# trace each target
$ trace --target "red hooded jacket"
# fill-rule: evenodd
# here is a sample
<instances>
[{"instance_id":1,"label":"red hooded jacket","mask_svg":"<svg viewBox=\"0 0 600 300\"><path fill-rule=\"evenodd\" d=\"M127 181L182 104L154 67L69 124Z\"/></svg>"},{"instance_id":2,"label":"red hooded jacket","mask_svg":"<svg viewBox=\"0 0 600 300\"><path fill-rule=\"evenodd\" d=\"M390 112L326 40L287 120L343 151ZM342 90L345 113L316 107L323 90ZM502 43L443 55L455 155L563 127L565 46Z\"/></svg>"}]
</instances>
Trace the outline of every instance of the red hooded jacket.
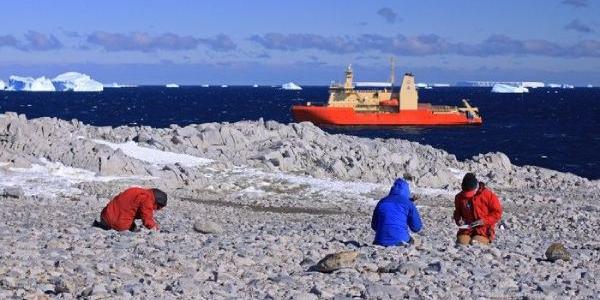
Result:
<instances>
[{"instance_id":1,"label":"red hooded jacket","mask_svg":"<svg viewBox=\"0 0 600 300\"><path fill-rule=\"evenodd\" d=\"M153 215L157 207L155 201L154 194L150 189L136 188L129 188L112 199L102 211L101 217L105 224L117 231L129 230L135 219L141 219L145 227L149 229L159 229Z\"/></svg>"},{"instance_id":2,"label":"red hooded jacket","mask_svg":"<svg viewBox=\"0 0 600 300\"><path fill-rule=\"evenodd\" d=\"M500 221L502 214L502 207L498 197L481 183L479 189L470 191L462 191L455 196L455 204L454 219L457 225L462 218L465 224L469 224L481 219L484 225L468 229L460 229L456 235L480 235L486 237L492 241L495 237L495 224Z\"/></svg>"}]
</instances>

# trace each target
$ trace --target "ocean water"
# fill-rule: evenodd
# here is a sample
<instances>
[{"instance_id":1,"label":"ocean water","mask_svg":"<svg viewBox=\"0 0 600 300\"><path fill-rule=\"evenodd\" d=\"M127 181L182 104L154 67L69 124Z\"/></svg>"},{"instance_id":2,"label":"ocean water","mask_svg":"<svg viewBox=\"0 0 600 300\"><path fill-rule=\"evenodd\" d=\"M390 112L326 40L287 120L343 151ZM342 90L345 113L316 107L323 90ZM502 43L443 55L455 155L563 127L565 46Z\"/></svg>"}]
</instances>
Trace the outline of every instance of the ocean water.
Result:
<instances>
[{"instance_id":1,"label":"ocean water","mask_svg":"<svg viewBox=\"0 0 600 300\"><path fill-rule=\"evenodd\" d=\"M362 128L324 128L327 132L348 134L372 138L402 138L444 149L462 159L489 152L504 152L516 165L535 165L573 173L592 179L600 179L600 88L552 89L535 89L527 94L491 94L489 88L465 88L451 87L420 91L420 101L438 104L459 105L462 98L469 99L472 105L479 107L484 120L483 126L446 127ZM265 119L287 123L292 121L290 106L308 101L325 102L328 95L327 87L306 87L301 91L287 91L269 87L208 87L183 87L176 89L149 86L133 88L108 89L100 93L48 93L0 92L0 112L9 111L24 113L30 118L46 116L70 120L75 118L92 125L147 125L155 127L164 127L174 124L184 125L196 123Z\"/></svg>"}]
</instances>

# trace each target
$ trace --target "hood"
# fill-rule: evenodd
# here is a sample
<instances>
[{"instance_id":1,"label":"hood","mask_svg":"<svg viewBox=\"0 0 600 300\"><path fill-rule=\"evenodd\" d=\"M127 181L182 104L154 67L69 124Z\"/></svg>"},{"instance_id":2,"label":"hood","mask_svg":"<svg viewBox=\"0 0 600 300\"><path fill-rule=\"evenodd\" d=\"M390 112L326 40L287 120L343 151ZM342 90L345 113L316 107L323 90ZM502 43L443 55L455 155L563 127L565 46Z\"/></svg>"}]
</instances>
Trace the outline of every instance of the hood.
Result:
<instances>
[{"instance_id":1,"label":"hood","mask_svg":"<svg viewBox=\"0 0 600 300\"><path fill-rule=\"evenodd\" d=\"M391 196L395 196L408 200L410 196L410 188L408 183L403 179L398 179L396 180L391 188L389 195Z\"/></svg>"}]
</instances>

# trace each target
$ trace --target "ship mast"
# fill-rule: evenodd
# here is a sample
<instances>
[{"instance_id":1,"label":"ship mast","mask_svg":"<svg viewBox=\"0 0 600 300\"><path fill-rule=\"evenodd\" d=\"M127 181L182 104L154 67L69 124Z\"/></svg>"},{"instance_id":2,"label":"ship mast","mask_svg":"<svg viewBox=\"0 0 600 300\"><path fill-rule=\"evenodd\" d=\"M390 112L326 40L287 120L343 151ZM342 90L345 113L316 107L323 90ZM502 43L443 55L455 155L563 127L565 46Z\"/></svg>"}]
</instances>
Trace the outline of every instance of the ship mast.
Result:
<instances>
[{"instance_id":1,"label":"ship mast","mask_svg":"<svg viewBox=\"0 0 600 300\"><path fill-rule=\"evenodd\" d=\"M391 92L393 92L393 87L395 79L395 59L392 55L392 57L390 57L391 69L390 79L391 87Z\"/></svg>"}]
</instances>

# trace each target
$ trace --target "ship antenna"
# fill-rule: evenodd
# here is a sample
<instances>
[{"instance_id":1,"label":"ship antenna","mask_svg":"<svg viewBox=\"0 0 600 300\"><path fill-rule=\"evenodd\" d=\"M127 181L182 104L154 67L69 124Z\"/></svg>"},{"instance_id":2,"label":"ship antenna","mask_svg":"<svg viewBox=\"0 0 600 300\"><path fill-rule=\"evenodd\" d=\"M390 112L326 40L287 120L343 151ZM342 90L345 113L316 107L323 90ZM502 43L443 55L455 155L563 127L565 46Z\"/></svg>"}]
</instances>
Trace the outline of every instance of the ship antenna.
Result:
<instances>
[{"instance_id":1,"label":"ship antenna","mask_svg":"<svg viewBox=\"0 0 600 300\"><path fill-rule=\"evenodd\" d=\"M391 90L393 90L393 86L395 81L395 58L393 56L390 58L391 66L391 72L390 76Z\"/></svg>"}]
</instances>

